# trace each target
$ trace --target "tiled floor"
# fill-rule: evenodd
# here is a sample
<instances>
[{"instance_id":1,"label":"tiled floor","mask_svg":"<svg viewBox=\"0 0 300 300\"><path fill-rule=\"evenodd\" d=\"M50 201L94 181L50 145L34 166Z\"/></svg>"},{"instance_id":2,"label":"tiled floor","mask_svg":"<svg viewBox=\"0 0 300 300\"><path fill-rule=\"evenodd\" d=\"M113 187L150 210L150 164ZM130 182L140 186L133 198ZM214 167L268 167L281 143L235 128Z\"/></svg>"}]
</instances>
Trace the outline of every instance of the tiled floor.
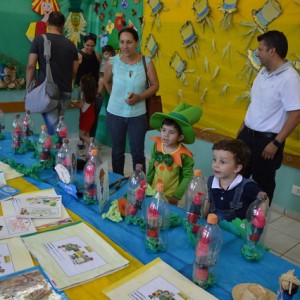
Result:
<instances>
[{"instance_id":1,"label":"tiled floor","mask_svg":"<svg viewBox=\"0 0 300 300\"><path fill-rule=\"evenodd\" d=\"M292 219L273 210L271 210L271 215L269 223L267 229L265 237L265 246L269 248L272 253L281 257L284 259L289 261L296 265L300 266L300 222ZM101 155L103 160L108 160L110 171L111 169L111 148L105 146L101 146ZM124 170L125 176L129 176L132 171L132 163L130 154L126 154L125 161L125 168Z\"/></svg>"}]
</instances>

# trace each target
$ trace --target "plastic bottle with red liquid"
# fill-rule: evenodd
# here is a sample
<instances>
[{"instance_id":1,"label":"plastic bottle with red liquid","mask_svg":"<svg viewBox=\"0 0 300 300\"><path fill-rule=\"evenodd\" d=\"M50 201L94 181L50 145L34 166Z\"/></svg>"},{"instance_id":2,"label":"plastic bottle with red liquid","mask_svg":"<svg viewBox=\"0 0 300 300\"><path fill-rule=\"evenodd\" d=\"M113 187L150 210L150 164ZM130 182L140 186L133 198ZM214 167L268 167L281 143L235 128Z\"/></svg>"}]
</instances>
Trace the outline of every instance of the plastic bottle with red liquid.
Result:
<instances>
[{"instance_id":1,"label":"plastic bottle with red liquid","mask_svg":"<svg viewBox=\"0 0 300 300\"><path fill-rule=\"evenodd\" d=\"M47 133L47 129L46 125L42 125L41 128L41 132L39 136L37 144L39 156L40 161L42 162L49 161L51 158L51 150L52 144L50 135Z\"/></svg>"},{"instance_id":2,"label":"plastic bottle with red liquid","mask_svg":"<svg viewBox=\"0 0 300 300\"><path fill-rule=\"evenodd\" d=\"M169 203L163 193L164 189L164 185L161 183L157 183L156 188L156 193L152 198L149 206L146 211L146 249L153 253L165 251L168 243L168 233L170 225L170 212Z\"/></svg>"},{"instance_id":3,"label":"plastic bottle with red liquid","mask_svg":"<svg viewBox=\"0 0 300 300\"><path fill-rule=\"evenodd\" d=\"M83 174L84 172L84 178L85 190L83 194L83 198L86 204L96 204L98 203L97 194L97 184L96 180L100 180L97 178L96 173L97 169L100 164L97 157L98 155L98 150L96 149L92 149L91 152L91 156L89 160L86 163L84 167Z\"/></svg>"},{"instance_id":4,"label":"plastic bottle with red liquid","mask_svg":"<svg viewBox=\"0 0 300 300\"><path fill-rule=\"evenodd\" d=\"M68 133L67 127L64 122L64 116L62 115L60 116L59 117L59 121L55 129L56 142L55 147L57 149L61 148L61 147L63 143L63 139L67 137Z\"/></svg>"},{"instance_id":5,"label":"plastic bottle with red liquid","mask_svg":"<svg viewBox=\"0 0 300 300\"><path fill-rule=\"evenodd\" d=\"M30 112L31 111L27 110L24 118L22 122L22 129L24 138L27 139L34 134L33 129L33 122L31 117Z\"/></svg>"},{"instance_id":6,"label":"plastic bottle with red liquid","mask_svg":"<svg viewBox=\"0 0 300 300\"><path fill-rule=\"evenodd\" d=\"M269 210L269 205L267 200L263 198L258 198L248 207L246 215L246 225L247 241L243 246L241 250L242 255L249 261L258 261L262 258L263 254L263 241L269 216L268 212Z\"/></svg>"},{"instance_id":7,"label":"plastic bottle with red liquid","mask_svg":"<svg viewBox=\"0 0 300 300\"><path fill-rule=\"evenodd\" d=\"M199 168L194 170L194 175L189 184L186 190L185 195L185 207L187 214L187 218L188 222L193 224L196 226L199 216L201 219L202 215L202 212L205 200L207 197L207 186L203 174L202 176L202 172Z\"/></svg>"},{"instance_id":8,"label":"plastic bottle with red liquid","mask_svg":"<svg viewBox=\"0 0 300 300\"><path fill-rule=\"evenodd\" d=\"M22 123L19 114L16 114L15 118L12 123L12 132L11 130L12 136L12 145L13 153L16 154L21 147L22 145Z\"/></svg>"},{"instance_id":9,"label":"plastic bottle with red liquid","mask_svg":"<svg viewBox=\"0 0 300 300\"><path fill-rule=\"evenodd\" d=\"M95 144L95 139L94 137L90 137L89 142L89 143L86 148L86 160L89 160L91 156L91 153L92 149L97 149L96 142ZM98 159L100 159L100 156L98 151Z\"/></svg>"},{"instance_id":10,"label":"plastic bottle with red liquid","mask_svg":"<svg viewBox=\"0 0 300 300\"><path fill-rule=\"evenodd\" d=\"M218 219L216 214L210 213L207 218L207 222L201 230L199 230L198 235L195 253L195 257L193 271L193 280L196 284L205 289L212 286L216 283L216 276L215 272L214 267L217 263L218 255L221 249L223 241L222 234L221 230L218 224Z\"/></svg>"}]
</instances>

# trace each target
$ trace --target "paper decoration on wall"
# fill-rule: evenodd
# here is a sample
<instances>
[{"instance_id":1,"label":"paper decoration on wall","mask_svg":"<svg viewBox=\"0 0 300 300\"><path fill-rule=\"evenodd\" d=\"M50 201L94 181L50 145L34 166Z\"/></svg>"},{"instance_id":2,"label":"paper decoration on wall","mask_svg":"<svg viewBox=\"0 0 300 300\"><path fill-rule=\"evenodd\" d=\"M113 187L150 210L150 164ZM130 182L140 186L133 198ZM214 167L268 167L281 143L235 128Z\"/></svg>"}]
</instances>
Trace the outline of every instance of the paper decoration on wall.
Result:
<instances>
[{"instance_id":1,"label":"paper decoration on wall","mask_svg":"<svg viewBox=\"0 0 300 300\"><path fill-rule=\"evenodd\" d=\"M200 98L200 103L203 104L205 103L205 100L208 92L208 88L205 88L202 93L201 97Z\"/></svg>"},{"instance_id":2,"label":"paper decoration on wall","mask_svg":"<svg viewBox=\"0 0 300 300\"><path fill-rule=\"evenodd\" d=\"M110 35L115 27L114 23L110 20L108 20L108 22L105 28L106 28L106 30Z\"/></svg>"},{"instance_id":3,"label":"paper decoration on wall","mask_svg":"<svg viewBox=\"0 0 300 300\"><path fill-rule=\"evenodd\" d=\"M183 41L182 47L187 49L186 50L188 58L192 58L195 54L196 57L198 54L198 46L196 42L197 42L197 35L195 34L193 26L191 22L189 21L188 21L181 27L180 31Z\"/></svg>"},{"instance_id":4,"label":"paper decoration on wall","mask_svg":"<svg viewBox=\"0 0 300 300\"><path fill-rule=\"evenodd\" d=\"M183 60L180 56L177 51L175 51L172 56L170 60L169 64L171 67L176 73L176 77L179 78L180 78L180 80L184 85L188 85L188 82L185 73L189 72L190 73L194 72L194 70L186 70L186 61Z\"/></svg>"},{"instance_id":5,"label":"paper decoration on wall","mask_svg":"<svg viewBox=\"0 0 300 300\"><path fill-rule=\"evenodd\" d=\"M227 56L229 64L231 65L231 44L229 41L224 48L223 48L221 57L223 61Z\"/></svg>"},{"instance_id":6,"label":"paper decoration on wall","mask_svg":"<svg viewBox=\"0 0 300 300\"><path fill-rule=\"evenodd\" d=\"M94 9L93 9L96 14L98 15L98 12L100 3L99 2L95 2L94 5Z\"/></svg>"},{"instance_id":7,"label":"paper decoration on wall","mask_svg":"<svg viewBox=\"0 0 300 300\"><path fill-rule=\"evenodd\" d=\"M183 96L183 92L182 89L179 89L177 93L178 103L185 101L184 100Z\"/></svg>"},{"instance_id":8,"label":"paper decoration on wall","mask_svg":"<svg viewBox=\"0 0 300 300\"><path fill-rule=\"evenodd\" d=\"M194 84L194 89L193 87L194 92L197 92L198 94L200 85L201 77L199 76L197 76L195 81Z\"/></svg>"},{"instance_id":9,"label":"paper decoration on wall","mask_svg":"<svg viewBox=\"0 0 300 300\"><path fill-rule=\"evenodd\" d=\"M99 37L100 41L100 47L102 48L107 45L108 41L107 31L103 32Z\"/></svg>"},{"instance_id":10,"label":"paper decoration on wall","mask_svg":"<svg viewBox=\"0 0 300 300\"><path fill-rule=\"evenodd\" d=\"M66 20L65 25L65 29L67 33L66 36L69 39L74 43L76 47L81 41L80 35L85 35L85 29L87 25L87 22L86 22L80 9L78 8L70 8L69 10L70 12Z\"/></svg>"},{"instance_id":11,"label":"paper decoration on wall","mask_svg":"<svg viewBox=\"0 0 300 300\"><path fill-rule=\"evenodd\" d=\"M244 80L247 86L250 87L252 81L252 77L256 76L256 75L259 71L261 67L260 61L258 57L256 55L256 50L247 49L247 55L245 55L241 54L245 57L246 61L246 63L242 70L241 71L238 76L240 79Z\"/></svg>"},{"instance_id":12,"label":"paper decoration on wall","mask_svg":"<svg viewBox=\"0 0 300 300\"><path fill-rule=\"evenodd\" d=\"M233 13L237 11L237 1L239 0L223 0L223 5L220 7L219 8L220 11L224 13L224 17L222 19L220 23L223 29L223 30L227 31L228 30L232 27L232 17Z\"/></svg>"},{"instance_id":13,"label":"paper decoration on wall","mask_svg":"<svg viewBox=\"0 0 300 300\"><path fill-rule=\"evenodd\" d=\"M163 11L168 11L168 9L164 8L164 7L163 3L159 0L148 0L148 3L151 9L151 16L153 17L152 28L156 22L156 24L157 29L161 28L160 27L160 12Z\"/></svg>"},{"instance_id":14,"label":"paper decoration on wall","mask_svg":"<svg viewBox=\"0 0 300 300\"><path fill-rule=\"evenodd\" d=\"M121 4L122 8L125 9L128 7L128 2L125 0L123 0Z\"/></svg>"},{"instance_id":15,"label":"paper decoration on wall","mask_svg":"<svg viewBox=\"0 0 300 300\"><path fill-rule=\"evenodd\" d=\"M124 13L116 13L115 22L114 20L115 27L119 32L124 26L126 22L125 20L125 16Z\"/></svg>"},{"instance_id":16,"label":"paper decoration on wall","mask_svg":"<svg viewBox=\"0 0 300 300\"><path fill-rule=\"evenodd\" d=\"M209 73L210 71L208 57L205 57L204 60L204 65L205 73Z\"/></svg>"},{"instance_id":17,"label":"paper decoration on wall","mask_svg":"<svg viewBox=\"0 0 300 300\"><path fill-rule=\"evenodd\" d=\"M102 5L103 12L108 6L108 4L105 0Z\"/></svg>"},{"instance_id":18,"label":"paper decoration on wall","mask_svg":"<svg viewBox=\"0 0 300 300\"><path fill-rule=\"evenodd\" d=\"M219 93L220 96L225 96L225 94L226 94L229 87L230 86L229 83L226 83L221 89Z\"/></svg>"},{"instance_id":19,"label":"paper decoration on wall","mask_svg":"<svg viewBox=\"0 0 300 300\"><path fill-rule=\"evenodd\" d=\"M212 85L216 84L215 83L215 81L219 73L220 69L220 68L221 67L217 66L214 71L211 82Z\"/></svg>"},{"instance_id":20,"label":"paper decoration on wall","mask_svg":"<svg viewBox=\"0 0 300 300\"><path fill-rule=\"evenodd\" d=\"M209 16L210 11L210 7L208 5L207 0L198 0L193 3L193 9L195 12L197 17L196 20L197 23L200 23L203 33L205 30L206 25L208 25L210 29L214 32L214 28Z\"/></svg>"},{"instance_id":21,"label":"paper decoration on wall","mask_svg":"<svg viewBox=\"0 0 300 300\"><path fill-rule=\"evenodd\" d=\"M267 32L267 27L270 23L281 15L282 11L282 9L280 3L276 0L267 0L263 6L263 7L257 10L253 10L252 13L253 18L254 22L251 22L243 21L239 23L243 26L250 27L250 30L246 32L243 36L243 37L250 36L248 42L246 46L246 50L248 48L252 41L257 31L258 31L263 34L266 30Z\"/></svg>"},{"instance_id":22,"label":"paper decoration on wall","mask_svg":"<svg viewBox=\"0 0 300 300\"><path fill-rule=\"evenodd\" d=\"M153 35L151 34L150 33L146 39L145 47L150 53L150 57L153 58L155 57L158 62L158 45Z\"/></svg>"},{"instance_id":23,"label":"paper decoration on wall","mask_svg":"<svg viewBox=\"0 0 300 300\"><path fill-rule=\"evenodd\" d=\"M214 53L215 53L219 52L217 51L215 39L213 39L211 43L212 49Z\"/></svg>"},{"instance_id":24,"label":"paper decoration on wall","mask_svg":"<svg viewBox=\"0 0 300 300\"><path fill-rule=\"evenodd\" d=\"M27 38L31 41L38 35L47 33L47 23L49 16L52 11L57 11L59 10L59 6L56 0L33 0L32 3L32 10L43 16L43 18L39 21L30 23L26 33Z\"/></svg>"},{"instance_id":25,"label":"paper decoration on wall","mask_svg":"<svg viewBox=\"0 0 300 300\"><path fill-rule=\"evenodd\" d=\"M136 30L137 31L138 31L134 24L133 23L129 18L128 20L128 25L127 26L132 28Z\"/></svg>"},{"instance_id":26,"label":"paper decoration on wall","mask_svg":"<svg viewBox=\"0 0 300 300\"><path fill-rule=\"evenodd\" d=\"M299 60L292 61L293 66L300 75L300 55L296 54L295 54L298 59Z\"/></svg>"}]
</instances>

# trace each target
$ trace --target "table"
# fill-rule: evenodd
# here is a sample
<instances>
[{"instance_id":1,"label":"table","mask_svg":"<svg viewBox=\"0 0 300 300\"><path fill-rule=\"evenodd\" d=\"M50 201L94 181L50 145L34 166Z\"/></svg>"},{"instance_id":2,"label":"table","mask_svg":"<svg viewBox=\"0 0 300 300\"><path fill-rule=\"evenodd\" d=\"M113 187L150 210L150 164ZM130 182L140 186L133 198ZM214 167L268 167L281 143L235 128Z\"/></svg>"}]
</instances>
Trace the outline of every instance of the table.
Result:
<instances>
[{"instance_id":1,"label":"table","mask_svg":"<svg viewBox=\"0 0 300 300\"><path fill-rule=\"evenodd\" d=\"M145 264L159 257L174 268L191 280L194 255L194 247L190 245L184 228L180 226L170 229L169 236L169 243L167 247L166 252L154 254L147 251L144 244L144 235L139 228L133 225L128 225L123 221L119 223L115 223L107 219L102 219L97 205L93 205L87 206L82 199L77 200L63 191L57 186L56 173L50 169L45 172L42 172L41 177L45 182L41 182L29 177L25 178L27 181L40 189L55 187L57 193L62 195L65 207L109 238L126 252L142 263ZM278 288L278 280L280 275L291 269L295 269L295 274L300 278L300 268L270 253L265 251L262 260L258 262L250 262L244 259L240 253L240 249L244 241L223 229L223 246L216 266L217 284L208 291L220 299L224 300L231 299L231 290L237 284L241 283L256 282L276 292ZM16 155L11 154L9 141L0 141L0 156L13 158L17 162L24 162L29 165L37 160L30 158L30 154ZM119 190L111 196L111 201L124 195L127 186L123 184ZM172 211L178 213L181 217L185 216L184 210L178 207L172 206ZM121 177L119 175L110 173L110 182L113 182ZM94 290L87 288L87 292L92 292L87 297L81 299L95 299L93 294ZM78 288L85 290L85 284ZM108 210L109 204L104 209L104 211ZM123 272L131 272L127 268ZM300 299L299 295L293 299ZM119 276L118 272L114 275ZM89 284L93 285L93 281Z\"/></svg>"}]
</instances>

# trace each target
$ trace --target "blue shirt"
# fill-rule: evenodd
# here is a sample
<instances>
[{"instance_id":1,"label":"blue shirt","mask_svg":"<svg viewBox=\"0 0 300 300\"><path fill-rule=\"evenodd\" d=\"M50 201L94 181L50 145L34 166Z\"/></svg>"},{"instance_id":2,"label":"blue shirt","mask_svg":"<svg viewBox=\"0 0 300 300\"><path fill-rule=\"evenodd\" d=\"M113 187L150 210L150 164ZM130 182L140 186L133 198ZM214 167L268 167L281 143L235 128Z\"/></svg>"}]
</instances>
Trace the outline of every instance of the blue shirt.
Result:
<instances>
[{"instance_id":1,"label":"blue shirt","mask_svg":"<svg viewBox=\"0 0 300 300\"><path fill-rule=\"evenodd\" d=\"M143 99L134 105L128 105L125 101L130 93L139 94L146 90L146 76L142 59L134 65L127 64L121 61L119 54L110 58L112 65L112 89L109 100L107 111L112 114L123 117L134 117L142 115L146 113L145 101ZM150 62L150 58L146 55L146 61L147 67Z\"/></svg>"}]
</instances>

